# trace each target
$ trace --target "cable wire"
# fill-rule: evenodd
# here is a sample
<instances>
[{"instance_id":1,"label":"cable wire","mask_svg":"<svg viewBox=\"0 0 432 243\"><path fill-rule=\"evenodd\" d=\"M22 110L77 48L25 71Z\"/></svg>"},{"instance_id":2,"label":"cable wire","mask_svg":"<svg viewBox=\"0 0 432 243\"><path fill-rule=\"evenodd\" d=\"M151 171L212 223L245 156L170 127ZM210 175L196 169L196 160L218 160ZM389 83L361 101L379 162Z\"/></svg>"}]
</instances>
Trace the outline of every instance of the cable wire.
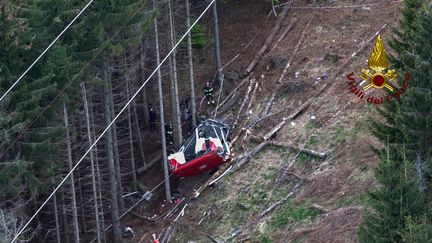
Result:
<instances>
[{"instance_id":1,"label":"cable wire","mask_svg":"<svg viewBox=\"0 0 432 243\"><path fill-rule=\"evenodd\" d=\"M75 17L63 30L49 45L38 57L24 72L13 84L1 97L0 100L0 103L12 90L22 79L31 69L45 54L55 43L80 16L91 4L94 0L90 0L87 4Z\"/></svg>"},{"instance_id":2,"label":"cable wire","mask_svg":"<svg viewBox=\"0 0 432 243\"><path fill-rule=\"evenodd\" d=\"M120 111L108 125L105 129L93 143L90 147L78 161L74 166L62 180L53 191L36 211L23 227L19 231L15 236L12 241L12 243L16 241L18 238L24 231L39 213L48 202L66 181L81 163L90 152L116 121L119 117L126 109L135 98L141 91L153 76L165 62L175 50L177 47L183 40L192 29L204 15L216 0L212 0L205 9L179 40L176 44L165 57L149 76L146 80L135 93L131 98L123 107Z\"/></svg>"}]
</instances>

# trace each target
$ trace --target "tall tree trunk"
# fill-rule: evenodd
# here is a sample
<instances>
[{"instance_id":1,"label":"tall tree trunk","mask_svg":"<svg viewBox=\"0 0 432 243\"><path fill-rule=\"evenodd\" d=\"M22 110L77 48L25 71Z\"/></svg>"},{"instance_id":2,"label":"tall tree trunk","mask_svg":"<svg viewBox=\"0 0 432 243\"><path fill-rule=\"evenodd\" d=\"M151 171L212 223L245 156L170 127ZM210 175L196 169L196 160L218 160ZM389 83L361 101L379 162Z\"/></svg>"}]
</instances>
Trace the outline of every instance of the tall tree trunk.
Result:
<instances>
[{"instance_id":1,"label":"tall tree trunk","mask_svg":"<svg viewBox=\"0 0 432 243\"><path fill-rule=\"evenodd\" d=\"M92 187L94 206L95 217L96 231L96 238L98 243L101 243L101 235L102 231L100 226L99 213L99 209L97 191L97 186L95 170L94 153L93 149L92 151L91 149L90 153L91 171ZM90 126L90 120L89 109L87 99L86 91L84 83L81 84L83 94L84 106L85 111L86 115L86 124L89 144L92 144L92 134Z\"/></svg>"},{"instance_id":2,"label":"tall tree trunk","mask_svg":"<svg viewBox=\"0 0 432 243\"><path fill-rule=\"evenodd\" d=\"M133 182L133 186L134 190L137 190L137 186L138 186L136 170L135 159L134 151L133 138L133 131L131 117L132 115L131 110L131 106L128 106L128 127L129 137L130 155L130 159L132 175ZM128 78L127 77L126 84L126 88L127 100L131 99L130 98L130 86Z\"/></svg>"},{"instance_id":3,"label":"tall tree trunk","mask_svg":"<svg viewBox=\"0 0 432 243\"><path fill-rule=\"evenodd\" d=\"M67 218L68 218L67 215L68 215L67 212L65 198L65 193L63 190L61 194L62 208L62 218L64 229L65 241L66 243L70 243L70 237L69 226Z\"/></svg>"},{"instance_id":4,"label":"tall tree trunk","mask_svg":"<svg viewBox=\"0 0 432 243\"><path fill-rule=\"evenodd\" d=\"M164 109L163 102L162 81L162 77L161 72L159 67L157 70L158 92L159 96L160 118L161 135L162 141L162 145L163 163L164 167L165 187L165 194L167 202L171 202L171 194L169 177L168 168L168 164L166 146L165 130L164 123ZM158 27L158 22L156 18L154 22L155 40L155 44L156 64L158 68L160 64L160 52L159 48ZM156 0L153 0L153 10L157 12L157 5Z\"/></svg>"},{"instance_id":5,"label":"tall tree trunk","mask_svg":"<svg viewBox=\"0 0 432 243\"><path fill-rule=\"evenodd\" d=\"M118 193L119 211L122 211L124 207L124 204L122 196L123 192L122 185L121 168L119 152L118 144L117 127L115 123L112 126L112 138L114 155L115 165L116 175L117 181ZM111 120L113 120L115 115L114 101L113 100L112 90L111 71L108 71L108 76L107 83L109 91L108 94L109 98L110 112ZM107 69L110 70L110 68Z\"/></svg>"},{"instance_id":6,"label":"tall tree trunk","mask_svg":"<svg viewBox=\"0 0 432 243\"><path fill-rule=\"evenodd\" d=\"M146 159L143 146L144 142L142 138L141 128L140 128L138 119L138 115L136 107L136 102L137 101L133 100L130 106L132 107L133 114L134 116L134 120L133 125L134 123L136 128L136 132L135 134L138 138L138 146L140 154L142 161L142 165L145 166L146 164ZM142 43L141 41L140 60L140 73L141 83L145 82L145 75L144 71L145 63L143 58L144 56L144 52ZM143 115L145 115L145 119L147 122L149 118L148 109L147 98L145 88L144 86L142 93L143 91L144 108L144 112L148 113ZM126 74L126 81L129 88L127 90L128 98L130 95L132 86L130 82L130 79L128 74ZM126 51L124 57L125 61L125 66L127 66L127 55ZM130 109L128 106L128 110ZM133 137L134 133L132 133ZM129 115L131 114L130 112Z\"/></svg>"},{"instance_id":7,"label":"tall tree trunk","mask_svg":"<svg viewBox=\"0 0 432 243\"><path fill-rule=\"evenodd\" d=\"M70 177L71 185L71 190L70 188L71 193L72 205L72 216L73 220L74 236L74 241L75 243L79 243L80 242L79 233L78 218L77 213L77 208L75 190L74 177L74 173L72 173ZM73 167L72 154L70 137L69 128L69 124L67 110L66 106L63 102L64 119L64 123L66 130L66 145L68 160L69 170L72 170Z\"/></svg>"},{"instance_id":8,"label":"tall tree trunk","mask_svg":"<svg viewBox=\"0 0 432 243\"><path fill-rule=\"evenodd\" d=\"M137 133L135 133L138 138L138 146L140 154L142 161L142 165L144 166L147 164L144 150L143 146L144 142L142 138L141 131L139 124L135 100L131 103L133 111L134 117L134 121L136 132Z\"/></svg>"},{"instance_id":9,"label":"tall tree trunk","mask_svg":"<svg viewBox=\"0 0 432 243\"><path fill-rule=\"evenodd\" d=\"M112 128L109 128L106 134L106 150L108 159L108 163L110 184L111 208L112 230L112 238L113 242L121 242L121 237L119 221L118 191L116 175L117 172L115 166L113 147L113 139ZM108 82L104 84L104 99L105 121L107 127L111 122L111 114L109 92L110 94L109 75L109 69L107 61L105 61L104 68L104 77L106 82Z\"/></svg>"},{"instance_id":10,"label":"tall tree trunk","mask_svg":"<svg viewBox=\"0 0 432 243\"><path fill-rule=\"evenodd\" d=\"M176 57L176 50L174 50L170 58L170 68L172 71L172 73L170 69L171 80L172 90L172 104L173 124L173 128L174 146L176 149L180 147L182 143L182 135L181 120L181 116L179 102L178 83ZM170 36L171 48L174 48L176 39L175 38L174 16L172 7L171 0L168 0L169 15L170 31Z\"/></svg>"},{"instance_id":11,"label":"tall tree trunk","mask_svg":"<svg viewBox=\"0 0 432 243\"><path fill-rule=\"evenodd\" d=\"M219 27L218 22L217 6L217 2L216 0L213 4L213 12L214 28L215 48L215 52L216 64L217 72L218 82L220 85L220 94L222 94L222 87L224 78L224 74L222 68L221 60L220 47Z\"/></svg>"},{"instance_id":12,"label":"tall tree trunk","mask_svg":"<svg viewBox=\"0 0 432 243\"><path fill-rule=\"evenodd\" d=\"M106 242L105 230L105 220L103 204L102 190L102 185L103 175L102 177L100 173L101 171L99 165L98 148L96 145L94 148L94 156L96 168L97 176L97 183L99 202L98 204L100 208L100 213L101 231L102 235L101 236L104 243ZM95 128L95 122L91 96L90 96L88 109L89 107L89 113L93 115L90 116L91 120L91 124L93 128ZM91 137L92 141L95 141L96 137L94 129L92 129Z\"/></svg>"},{"instance_id":13,"label":"tall tree trunk","mask_svg":"<svg viewBox=\"0 0 432 243\"><path fill-rule=\"evenodd\" d=\"M189 77L191 92L191 107L192 119L193 127L197 126L196 121L196 108L195 87L194 77L193 60L193 56L192 43L191 30L188 34L187 38L189 67ZM190 20L190 5L189 0L185 0L186 4L186 19L187 29L189 29L191 25Z\"/></svg>"},{"instance_id":14,"label":"tall tree trunk","mask_svg":"<svg viewBox=\"0 0 432 243\"><path fill-rule=\"evenodd\" d=\"M60 225L59 221L58 212L57 195L57 193L55 193L53 197L54 211L55 220L56 230L56 235L57 243L61 243L60 229Z\"/></svg>"},{"instance_id":15,"label":"tall tree trunk","mask_svg":"<svg viewBox=\"0 0 432 243\"><path fill-rule=\"evenodd\" d=\"M80 214L81 218L81 231L83 232L83 236L86 237L87 235L87 227L85 215L85 204L83 201L82 186L81 181L82 183L82 180L78 180L77 183L78 183L79 201L80 206L81 204L81 209L82 213ZM78 172L77 177L80 178L84 178L79 174L82 174Z\"/></svg>"},{"instance_id":16,"label":"tall tree trunk","mask_svg":"<svg viewBox=\"0 0 432 243\"><path fill-rule=\"evenodd\" d=\"M143 38L141 38L140 45L140 66L139 64L140 72L140 77L141 83L145 82L146 78L145 77L145 49L144 42ZM144 123L145 125L149 125L149 107L147 97L146 88L145 86L142 90L143 105ZM127 60L124 61L127 62Z\"/></svg>"}]
</instances>

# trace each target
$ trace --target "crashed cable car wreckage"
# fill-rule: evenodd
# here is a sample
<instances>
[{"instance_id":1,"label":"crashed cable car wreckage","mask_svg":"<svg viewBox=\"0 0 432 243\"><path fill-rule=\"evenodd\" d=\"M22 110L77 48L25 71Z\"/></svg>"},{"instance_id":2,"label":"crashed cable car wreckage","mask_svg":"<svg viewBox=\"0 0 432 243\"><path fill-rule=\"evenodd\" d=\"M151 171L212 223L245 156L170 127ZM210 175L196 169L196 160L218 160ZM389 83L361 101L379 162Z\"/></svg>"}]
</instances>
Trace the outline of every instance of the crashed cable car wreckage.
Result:
<instances>
[{"instance_id":1,"label":"crashed cable car wreckage","mask_svg":"<svg viewBox=\"0 0 432 243\"><path fill-rule=\"evenodd\" d=\"M204 172L211 171L218 168L221 165L228 162L232 159L230 149L231 151L231 146L227 140L229 132L229 126L216 120L206 119L196 128L194 132L185 142L178 152L172 154L168 157L171 173L180 178L196 176Z\"/></svg>"}]
</instances>

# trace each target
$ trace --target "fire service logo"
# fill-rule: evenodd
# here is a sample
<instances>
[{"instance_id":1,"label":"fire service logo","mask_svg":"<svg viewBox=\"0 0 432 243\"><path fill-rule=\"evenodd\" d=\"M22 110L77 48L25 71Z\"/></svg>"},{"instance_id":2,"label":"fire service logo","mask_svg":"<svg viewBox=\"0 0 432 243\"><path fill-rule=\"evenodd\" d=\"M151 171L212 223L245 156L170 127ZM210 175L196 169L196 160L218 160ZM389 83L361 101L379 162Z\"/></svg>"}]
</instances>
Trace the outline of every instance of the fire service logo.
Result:
<instances>
[{"instance_id":1,"label":"fire service logo","mask_svg":"<svg viewBox=\"0 0 432 243\"><path fill-rule=\"evenodd\" d=\"M366 98L367 102L375 104L382 104L385 102L389 102L392 100L397 100L407 91L409 82L411 79L410 75L406 73L401 87L398 90L394 85L393 81L397 78L396 71L393 69L385 71L389 67L388 61L381 37L382 36L378 35L373 51L368 60L369 69L361 69L360 77L362 80L358 86L353 73L346 76L349 81L349 91L362 99ZM377 95L374 93L381 93L375 91L383 89L387 91L385 95Z\"/></svg>"}]
</instances>

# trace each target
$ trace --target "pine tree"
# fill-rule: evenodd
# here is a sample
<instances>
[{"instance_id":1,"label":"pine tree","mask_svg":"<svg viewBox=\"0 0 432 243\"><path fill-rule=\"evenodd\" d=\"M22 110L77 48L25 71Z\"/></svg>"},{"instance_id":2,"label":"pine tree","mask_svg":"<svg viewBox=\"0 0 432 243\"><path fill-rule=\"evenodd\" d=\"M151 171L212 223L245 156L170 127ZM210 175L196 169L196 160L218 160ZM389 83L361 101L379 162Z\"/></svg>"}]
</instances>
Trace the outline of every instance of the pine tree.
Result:
<instances>
[{"instance_id":1,"label":"pine tree","mask_svg":"<svg viewBox=\"0 0 432 243\"><path fill-rule=\"evenodd\" d=\"M404 219L410 215L414 215L422 210L423 205L423 201L420 194L415 185L415 181L412 176L413 172L409 161L403 158L405 155L405 150L399 150L401 146L391 146L389 145L385 152L380 152L380 161L375 176L380 185L380 187L374 191L369 193L369 200L372 211L365 215L364 222L359 231L359 238L360 242L399 242L402 240L399 233L404 227Z\"/></svg>"}]
</instances>

